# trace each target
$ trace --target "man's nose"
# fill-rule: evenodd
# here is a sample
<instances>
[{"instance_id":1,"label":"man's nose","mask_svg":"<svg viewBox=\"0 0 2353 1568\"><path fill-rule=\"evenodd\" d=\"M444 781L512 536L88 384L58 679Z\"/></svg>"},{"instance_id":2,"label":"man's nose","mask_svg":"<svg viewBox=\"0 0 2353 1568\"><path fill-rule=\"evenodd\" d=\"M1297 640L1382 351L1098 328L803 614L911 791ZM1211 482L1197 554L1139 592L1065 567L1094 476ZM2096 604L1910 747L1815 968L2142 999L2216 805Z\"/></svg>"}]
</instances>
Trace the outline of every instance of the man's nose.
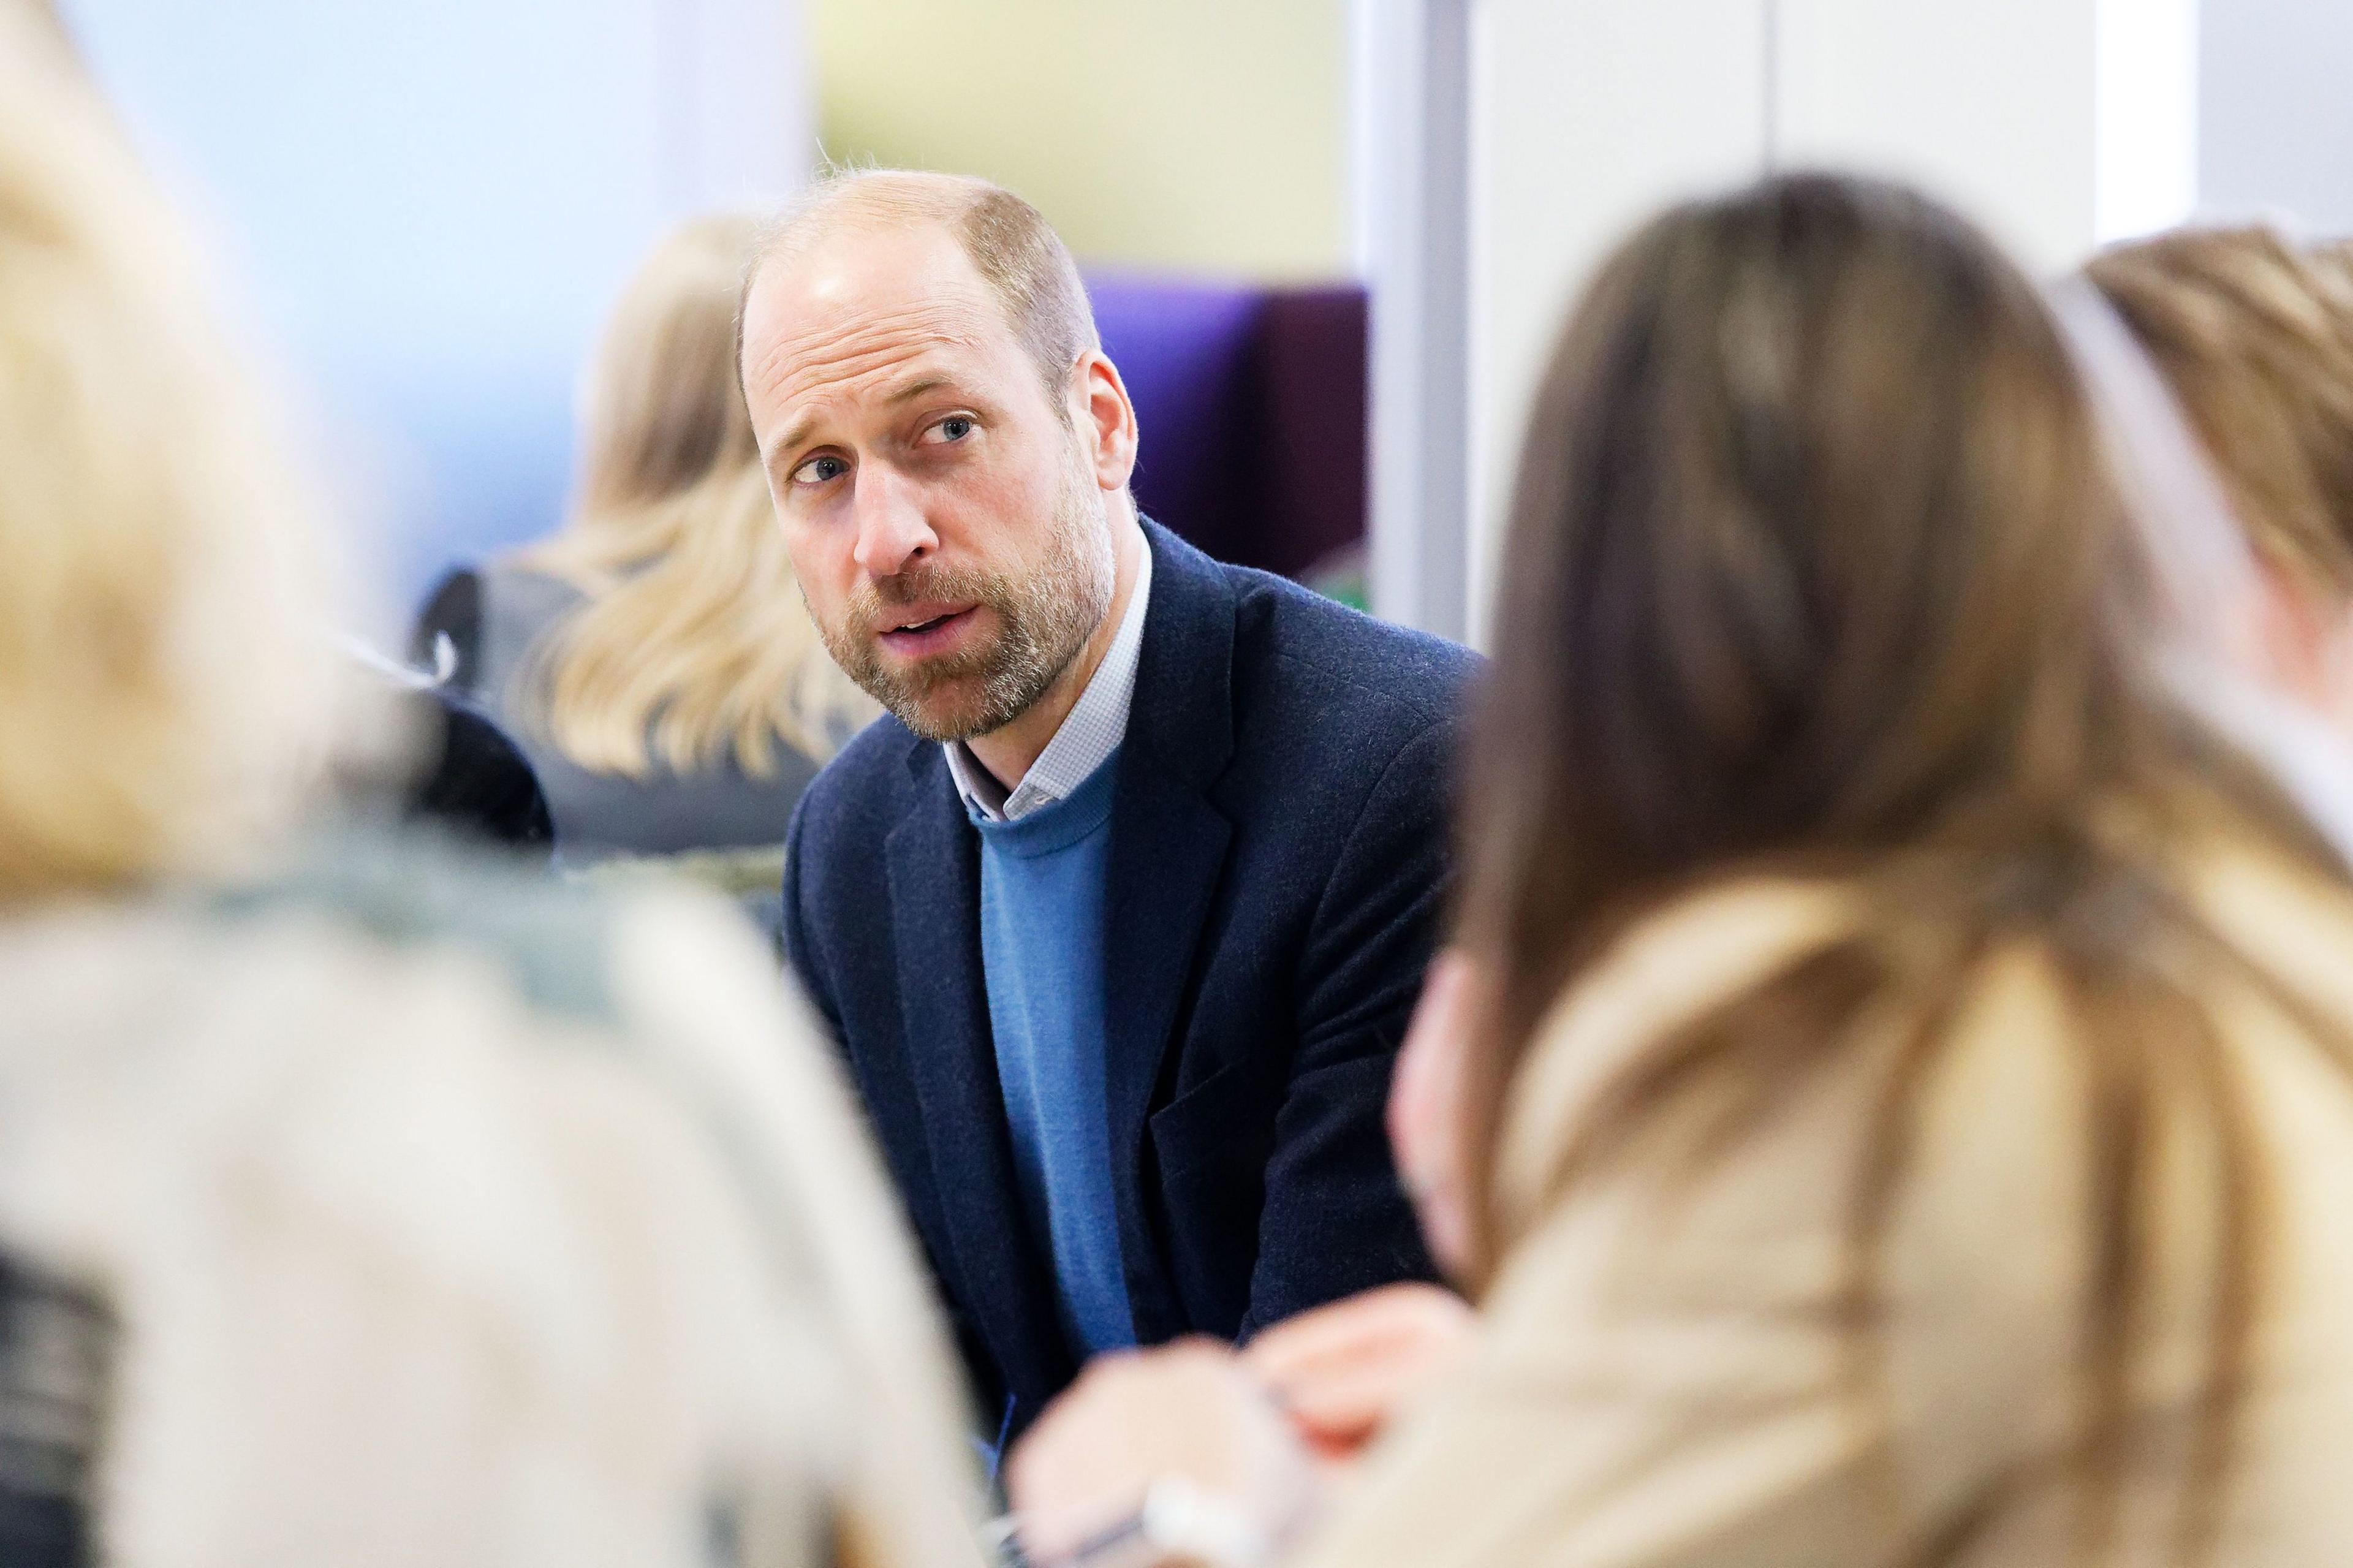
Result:
<instances>
[{"instance_id":1,"label":"man's nose","mask_svg":"<svg viewBox=\"0 0 2353 1568\"><path fill-rule=\"evenodd\" d=\"M918 488L881 464L871 464L860 471L853 498L857 529L856 563L871 579L892 577L935 549L938 542L925 517Z\"/></svg>"}]
</instances>

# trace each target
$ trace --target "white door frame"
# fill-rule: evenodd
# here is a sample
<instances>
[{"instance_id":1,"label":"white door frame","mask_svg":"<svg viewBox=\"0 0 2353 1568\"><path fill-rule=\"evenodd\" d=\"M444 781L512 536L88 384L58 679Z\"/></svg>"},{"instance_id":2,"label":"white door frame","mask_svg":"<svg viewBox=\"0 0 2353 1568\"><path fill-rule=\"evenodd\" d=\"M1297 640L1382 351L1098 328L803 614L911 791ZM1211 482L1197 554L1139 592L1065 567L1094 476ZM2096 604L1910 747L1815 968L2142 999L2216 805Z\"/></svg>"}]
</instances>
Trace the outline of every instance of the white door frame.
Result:
<instances>
[{"instance_id":1,"label":"white door frame","mask_svg":"<svg viewBox=\"0 0 2353 1568\"><path fill-rule=\"evenodd\" d=\"M1353 15L1356 189L1359 258L1370 292L1369 399L1369 585L1374 611L1385 618L1458 639L1468 630L1471 429L1472 22L1475 0L1356 0Z\"/></svg>"}]
</instances>

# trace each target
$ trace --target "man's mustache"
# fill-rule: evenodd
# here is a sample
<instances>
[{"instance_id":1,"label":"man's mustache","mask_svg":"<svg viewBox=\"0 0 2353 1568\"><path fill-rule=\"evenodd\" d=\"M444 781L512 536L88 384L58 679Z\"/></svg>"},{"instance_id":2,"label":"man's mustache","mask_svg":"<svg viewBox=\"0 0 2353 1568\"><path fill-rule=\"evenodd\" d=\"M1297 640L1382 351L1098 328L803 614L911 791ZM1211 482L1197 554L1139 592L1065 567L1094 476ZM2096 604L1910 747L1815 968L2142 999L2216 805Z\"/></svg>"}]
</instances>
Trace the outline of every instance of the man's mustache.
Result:
<instances>
[{"instance_id":1,"label":"man's mustache","mask_svg":"<svg viewBox=\"0 0 2353 1568\"><path fill-rule=\"evenodd\" d=\"M1002 584L991 574L976 571L943 568L902 573L862 584L852 595L851 608L857 621L872 633L890 608L921 602L971 603L994 606L1002 594Z\"/></svg>"}]
</instances>

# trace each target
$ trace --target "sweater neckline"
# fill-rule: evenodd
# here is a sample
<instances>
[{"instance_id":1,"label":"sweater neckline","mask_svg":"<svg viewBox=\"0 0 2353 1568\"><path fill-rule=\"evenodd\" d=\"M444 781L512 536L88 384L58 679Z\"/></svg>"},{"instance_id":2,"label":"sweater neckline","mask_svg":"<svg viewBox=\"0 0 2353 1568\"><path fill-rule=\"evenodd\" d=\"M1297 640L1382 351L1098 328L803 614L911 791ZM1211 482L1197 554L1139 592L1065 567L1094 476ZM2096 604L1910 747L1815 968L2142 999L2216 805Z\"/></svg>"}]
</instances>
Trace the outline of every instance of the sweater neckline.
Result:
<instances>
[{"instance_id":1,"label":"sweater neckline","mask_svg":"<svg viewBox=\"0 0 2353 1568\"><path fill-rule=\"evenodd\" d=\"M1113 804L1116 767L1121 749L1115 746L1066 797L1047 803L1014 819L993 819L967 800L966 814L988 847L1027 858L1051 854L1071 847L1099 829L1109 820Z\"/></svg>"}]
</instances>

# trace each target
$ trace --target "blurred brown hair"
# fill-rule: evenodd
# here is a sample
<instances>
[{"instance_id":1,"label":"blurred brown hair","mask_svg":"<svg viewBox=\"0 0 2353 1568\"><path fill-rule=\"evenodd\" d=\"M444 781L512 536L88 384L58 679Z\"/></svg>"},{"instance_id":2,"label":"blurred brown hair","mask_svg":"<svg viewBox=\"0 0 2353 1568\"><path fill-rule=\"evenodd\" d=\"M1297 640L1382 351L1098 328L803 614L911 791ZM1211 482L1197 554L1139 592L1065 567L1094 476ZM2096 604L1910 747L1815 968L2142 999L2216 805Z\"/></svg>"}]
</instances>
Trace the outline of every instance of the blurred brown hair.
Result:
<instances>
[{"instance_id":1,"label":"blurred brown hair","mask_svg":"<svg viewBox=\"0 0 2353 1568\"><path fill-rule=\"evenodd\" d=\"M2265 788L2155 694L2156 595L2071 355L2034 286L1962 220L1910 192L1862 181L1804 175L1669 211L1607 263L1559 342L1528 432L1502 566L1496 664L1472 745L1461 939L1496 978L1496 1008L1472 1054L1467 1148L1491 1150L1519 1068L1567 982L1636 921L1695 887L1756 872L1835 879L1868 902L1860 928L1641 1049L1570 1131L1563 1186L1658 1147L1647 1134L1698 1099L1724 1111L1707 1157L1817 1075L1856 1071L1860 1021L1898 1018L1903 1047L1879 1094L1848 1205L1856 1367L1869 1372L1880 1242L1905 1184L1906 1139L1926 1082L2000 944L2032 942L2059 979L2088 1094L2081 1142L2095 1228L2086 1239L2085 1470L2113 1479L2123 1462L2126 1397L2161 1258L2152 1155L2185 1128L2225 1171L2207 1199L2221 1266L2205 1284L2212 1331L2184 1528L2203 1527L2226 1463L2260 1278L2259 1164L2199 976L2228 960L2156 866L2160 846L2194 828L2244 822L2317 864L2320 851ZM1472 1195L1483 1273L1515 1239L1494 1213L1490 1169Z\"/></svg>"},{"instance_id":2,"label":"blurred brown hair","mask_svg":"<svg viewBox=\"0 0 2353 1568\"><path fill-rule=\"evenodd\" d=\"M2343 257L2307 250L2269 226L2177 231L2111 249L2094 258L2085 270L2142 343L2179 397L2258 552L2301 590L2329 605L2353 598L2353 268Z\"/></svg>"}]
</instances>

